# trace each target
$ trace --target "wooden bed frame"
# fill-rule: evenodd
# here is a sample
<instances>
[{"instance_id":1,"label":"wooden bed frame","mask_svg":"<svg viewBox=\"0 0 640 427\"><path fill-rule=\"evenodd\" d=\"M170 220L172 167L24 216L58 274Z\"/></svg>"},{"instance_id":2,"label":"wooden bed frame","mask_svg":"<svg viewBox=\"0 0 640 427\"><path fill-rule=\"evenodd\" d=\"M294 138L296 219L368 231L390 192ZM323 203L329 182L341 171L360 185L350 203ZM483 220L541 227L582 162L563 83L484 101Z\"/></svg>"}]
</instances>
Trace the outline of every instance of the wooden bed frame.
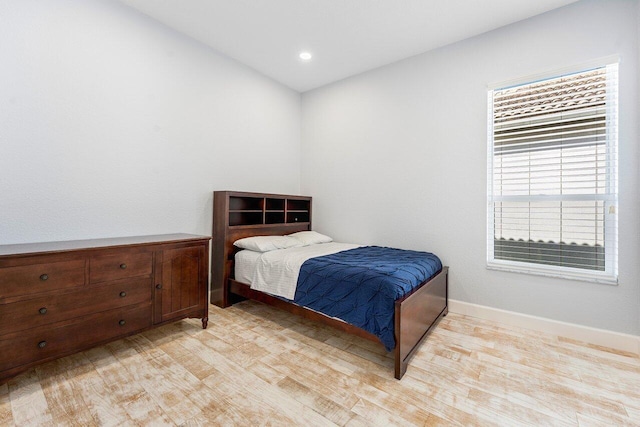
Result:
<instances>
[{"instance_id":1,"label":"wooden bed frame","mask_svg":"<svg viewBox=\"0 0 640 427\"><path fill-rule=\"evenodd\" d=\"M245 237L263 235L283 235L301 231L311 230L311 197L225 191L214 191L212 269L210 298L212 304L222 307L227 307L246 298L262 302L318 322L331 326L348 333L380 343L379 338L365 330L262 292L252 290L248 284L234 280L233 275L234 256L237 250L233 245L234 241ZM441 271L408 294L395 302L395 378L401 379L406 371L409 361L421 343L441 318L448 313L448 267L444 267Z\"/></svg>"}]
</instances>

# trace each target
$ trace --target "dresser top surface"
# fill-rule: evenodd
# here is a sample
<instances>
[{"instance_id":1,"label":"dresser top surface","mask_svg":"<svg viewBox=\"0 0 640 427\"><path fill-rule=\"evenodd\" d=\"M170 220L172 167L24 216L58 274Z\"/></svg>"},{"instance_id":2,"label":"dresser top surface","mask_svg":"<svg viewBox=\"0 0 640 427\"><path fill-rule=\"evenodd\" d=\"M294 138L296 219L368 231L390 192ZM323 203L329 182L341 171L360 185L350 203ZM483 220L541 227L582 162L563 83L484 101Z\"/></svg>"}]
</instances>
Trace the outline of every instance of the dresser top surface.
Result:
<instances>
[{"instance_id":1,"label":"dresser top surface","mask_svg":"<svg viewBox=\"0 0 640 427\"><path fill-rule=\"evenodd\" d=\"M178 233L174 234L169 234L138 236L121 237L78 240L46 242L0 245L0 257L31 254L42 254L77 250L96 249L134 245L146 245L170 243L176 243L196 241L206 241L211 240L209 236L196 235L183 233Z\"/></svg>"}]
</instances>

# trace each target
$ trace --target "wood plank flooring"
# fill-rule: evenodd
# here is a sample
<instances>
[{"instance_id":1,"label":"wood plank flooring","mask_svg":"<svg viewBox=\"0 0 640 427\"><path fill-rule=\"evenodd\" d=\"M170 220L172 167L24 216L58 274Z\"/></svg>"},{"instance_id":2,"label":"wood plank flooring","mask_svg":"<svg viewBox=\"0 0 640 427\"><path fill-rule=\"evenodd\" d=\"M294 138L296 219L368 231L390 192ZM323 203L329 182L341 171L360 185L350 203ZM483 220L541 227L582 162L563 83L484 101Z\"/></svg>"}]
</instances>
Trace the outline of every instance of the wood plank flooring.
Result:
<instances>
[{"instance_id":1,"label":"wood plank flooring","mask_svg":"<svg viewBox=\"0 0 640 427\"><path fill-rule=\"evenodd\" d=\"M42 365L0 385L0 426L62 425L68 426L197 426L201 425L400 426L522 426L640 426L640 359L636 356L535 332L505 327L499 324L451 313L443 319L423 344L400 382L393 378L393 361L380 345L305 320L258 303L246 301L225 310L211 306L209 328L202 330L198 319L182 321Z\"/></svg>"}]
</instances>

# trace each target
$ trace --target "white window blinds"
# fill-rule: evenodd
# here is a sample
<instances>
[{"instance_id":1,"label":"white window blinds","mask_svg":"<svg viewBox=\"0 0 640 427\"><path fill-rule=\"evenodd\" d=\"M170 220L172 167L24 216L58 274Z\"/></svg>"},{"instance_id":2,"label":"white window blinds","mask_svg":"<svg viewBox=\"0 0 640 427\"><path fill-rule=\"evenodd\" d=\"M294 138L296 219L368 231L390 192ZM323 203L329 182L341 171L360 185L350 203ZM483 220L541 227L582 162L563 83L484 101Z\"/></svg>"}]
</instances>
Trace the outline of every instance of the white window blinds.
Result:
<instances>
[{"instance_id":1,"label":"white window blinds","mask_svg":"<svg viewBox=\"0 0 640 427\"><path fill-rule=\"evenodd\" d=\"M488 267L612 283L617 280L617 85L618 65L612 64L603 67L544 80L489 91L488 210Z\"/></svg>"}]
</instances>

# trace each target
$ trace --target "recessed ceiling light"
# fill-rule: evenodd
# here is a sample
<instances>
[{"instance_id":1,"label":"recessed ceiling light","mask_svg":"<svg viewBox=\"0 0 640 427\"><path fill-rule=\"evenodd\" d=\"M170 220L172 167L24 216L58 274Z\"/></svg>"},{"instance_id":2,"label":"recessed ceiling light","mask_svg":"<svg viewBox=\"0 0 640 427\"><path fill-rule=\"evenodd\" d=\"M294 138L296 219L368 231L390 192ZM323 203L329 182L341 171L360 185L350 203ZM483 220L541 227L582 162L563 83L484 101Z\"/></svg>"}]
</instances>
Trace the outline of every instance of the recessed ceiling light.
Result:
<instances>
[{"instance_id":1,"label":"recessed ceiling light","mask_svg":"<svg viewBox=\"0 0 640 427\"><path fill-rule=\"evenodd\" d=\"M308 52L301 52L299 55L299 57L301 60L306 61L310 60L312 58L312 54Z\"/></svg>"}]
</instances>

